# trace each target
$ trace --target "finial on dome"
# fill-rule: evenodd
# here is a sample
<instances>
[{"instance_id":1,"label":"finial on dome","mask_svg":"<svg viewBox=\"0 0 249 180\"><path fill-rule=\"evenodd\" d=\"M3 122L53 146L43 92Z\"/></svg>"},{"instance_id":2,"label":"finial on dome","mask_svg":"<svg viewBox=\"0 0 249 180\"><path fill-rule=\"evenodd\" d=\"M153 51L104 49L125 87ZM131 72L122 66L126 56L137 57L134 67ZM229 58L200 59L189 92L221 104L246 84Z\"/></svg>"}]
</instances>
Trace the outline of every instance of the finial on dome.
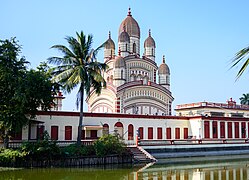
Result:
<instances>
[{"instance_id":1,"label":"finial on dome","mask_svg":"<svg viewBox=\"0 0 249 180\"><path fill-rule=\"evenodd\" d=\"M128 12L128 16L132 16L131 13L131 8L129 6Z\"/></svg>"},{"instance_id":2,"label":"finial on dome","mask_svg":"<svg viewBox=\"0 0 249 180\"><path fill-rule=\"evenodd\" d=\"M109 30L109 39L111 39L111 32Z\"/></svg>"},{"instance_id":3,"label":"finial on dome","mask_svg":"<svg viewBox=\"0 0 249 180\"><path fill-rule=\"evenodd\" d=\"M151 37L151 29L149 29L149 37Z\"/></svg>"},{"instance_id":4,"label":"finial on dome","mask_svg":"<svg viewBox=\"0 0 249 180\"><path fill-rule=\"evenodd\" d=\"M163 63L165 63L165 55L163 55Z\"/></svg>"},{"instance_id":5,"label":"finial on dome","mask_svg":"<svg viewBox=\"0 0 249 180\"><path fill-rule=\"evenodd\" d=\"M118 55L121 56L121 50L119 45Z\"/></svg>"}]
</instances>

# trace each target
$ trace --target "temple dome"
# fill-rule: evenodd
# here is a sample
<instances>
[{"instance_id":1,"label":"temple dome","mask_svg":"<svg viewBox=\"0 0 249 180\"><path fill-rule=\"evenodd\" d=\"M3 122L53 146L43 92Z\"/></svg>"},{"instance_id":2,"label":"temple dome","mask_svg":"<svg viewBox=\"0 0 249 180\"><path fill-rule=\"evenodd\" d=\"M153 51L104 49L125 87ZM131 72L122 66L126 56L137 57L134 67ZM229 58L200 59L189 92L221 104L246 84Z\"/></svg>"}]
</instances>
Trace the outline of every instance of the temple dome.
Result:
<instances>
[{"instance_id":1,"label":"temple dome","mask_svg":"<svg viewBox=\"0 0 249 180\"><path fill-rule=\"evenodd\" d=\"M146 39L144 43L144 47L156 47L154 39L151 37L151 32L149 29L149 35L147 39Z\"/></svg>"},{"instance_id":2,"label":"temple dome","mask_svg":"<svg viewBox=\"0 0 249 180\"><path fill-rule=\"evenodd\" d=\"M119 42L130 42L130 38L128 33L124 30L119 36Z\"/></svg>"},{"instance_id":3,"label":"temple dome","mask_svg":"<svg viewBox=\"0 0 249 180\"><path fill-rule=\"evenodd\" d=\"M170 74L170 70L168 66L165 62L165 56L163 56L163 63L159 66L158 73L159 74Z\"/></svg>"},{"instance_id":4,"label":"temple dome","mask_svg":"<svg viewBox=\"0 0 249 180\"><path fill-rule=\"evenodd\" d=\"M104 48L109 49L115 49L115 44L113 40L111 39L111 35L109 31L109 37L104 46Z\"/></svg>"},{"instance_id":5,"label":"temple dome","mask_svg":"<svg viewBox=\"0 0 249 180\"><path fill-rule=\"evenodd\" d=\"M119 35L123 32L123 28L125 27L125 31L129 34L130 37L133 37L140 38L140 29L138 24L136 20L132 17L131 12L129 7L128 15L127 16L122 22L119 29Z\"/></svg>"},{"instance_id":6,"label":"temple dome","mask_svg":"<svg viewBox=\"0 0 249 180\"><path fill-rule=\"evenodd\" d=\"M119 55L120 56L116 56L118 57L115 59L115 68L125 68L125 62L124 58Z\"/></svg>"}]
</instances>

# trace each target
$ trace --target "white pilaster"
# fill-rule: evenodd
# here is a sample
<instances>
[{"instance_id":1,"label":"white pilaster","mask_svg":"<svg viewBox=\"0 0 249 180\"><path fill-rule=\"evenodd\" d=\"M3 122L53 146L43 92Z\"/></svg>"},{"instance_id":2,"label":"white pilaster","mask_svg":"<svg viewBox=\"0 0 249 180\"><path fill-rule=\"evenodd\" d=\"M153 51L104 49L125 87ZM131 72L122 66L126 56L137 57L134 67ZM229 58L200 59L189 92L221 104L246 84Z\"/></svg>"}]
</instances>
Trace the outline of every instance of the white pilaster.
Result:
<instances>
[{"instance_id":1,"label":"white pilaster","mask_svg":"<svg viewBox=\"0 0 249 180\"><path fill-rule=\"evenodd\" d=\"M248 139L248 123L246 121L245 126L246 139L247 137Z\"/></svg>"},{"instance_id":2,"label":"white pilaster","mask_svg":"<svg viewBox=\"0 0 249 180\"><path fill-rule=\"evenodd\" d=\"M233 169L233 180L236 180L236 169Z\"/></svg>"},{"instance_id":3,"label":"white pilaster","mask_svg":"<svg viewBox=\"0 0 249 180\"><path fill-rule=\"evenodd\" d=\"M229 123L225 122L225 138L229 137L228 136L228 124Z\"/></svg>"},{"instance_id":4,"label":"white pilaster","mask_svg":"<svg viewBox=\"0 0 249 180\"><path fill-rule=\"evenodd\" d=\"M209 125L209 129L210 131L209 130L210 134L210 139L214 138L213 137L213 121L212 120L208 121L210 122Z\"/></svg>"},{"instance_id":5,"label":"white pilaster","mask_svg":"<svg viewBox=\"0 0 249 180\"><path fill-rule=\"evenodd\" d=\"M232 137L234 140L235 136L235 122L232 122Z\"/></svg>"},{"instance_id":6,"label":"white pilaster","mask_svg":"<svg viewBox=\"0 0 249 180\"><path fill-rule=\"evenodd\" d=\"M217 137L220 138L221 138L220 135L220 121L217 121Z\"/></svg>"},{"instance_id":7,"label":"white pilaster","mask_svg":"<svg viewBox=\"0 0 249 180\"><path fill-rule=\"evenodd\" d=\"M239 138L242 138L242 133L241 129L242 125L242 122L239 122Z\"/></svg>"}]
</instances>

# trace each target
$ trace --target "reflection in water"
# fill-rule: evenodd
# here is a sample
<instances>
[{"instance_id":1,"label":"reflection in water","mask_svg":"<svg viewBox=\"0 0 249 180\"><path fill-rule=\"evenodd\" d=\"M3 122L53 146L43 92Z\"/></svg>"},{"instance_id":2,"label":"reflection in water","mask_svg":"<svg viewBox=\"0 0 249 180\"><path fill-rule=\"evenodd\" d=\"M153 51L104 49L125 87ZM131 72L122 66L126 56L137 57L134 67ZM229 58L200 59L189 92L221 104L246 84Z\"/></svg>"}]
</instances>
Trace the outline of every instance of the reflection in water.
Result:
<instances>
[{"instance_id":1,"label":"reflection in water","mask_svg":"<svg viewBox=\"0 0 249 180\"><path fill-rule=\"evenodd\" d=\"M149 180L244 180L249 179L249 159L247 160L219 162L214 162L179 164L152 164L144 166L112 166L85 168L58 168L36 169L27 169L4 171L0 171L0 180L4 179L19 180L73 180L82 179L89 180L93 179L98 180L138 180L142 179Z\"/></svg>"},{"instance_id":2,"label":"reflection in water","mask_svg":"<svg viewBox=\"0 0 249 180\"><path fill-rule=\"evenodd\" d=\"M174 165L154 165L140 172L134 172L134 176L128 179L136 179L171 180L249 180L249 160L240 160L242 161L222 162L216 162L211 163L186 165L182 164Z\"/></svg>"}]
</instances>

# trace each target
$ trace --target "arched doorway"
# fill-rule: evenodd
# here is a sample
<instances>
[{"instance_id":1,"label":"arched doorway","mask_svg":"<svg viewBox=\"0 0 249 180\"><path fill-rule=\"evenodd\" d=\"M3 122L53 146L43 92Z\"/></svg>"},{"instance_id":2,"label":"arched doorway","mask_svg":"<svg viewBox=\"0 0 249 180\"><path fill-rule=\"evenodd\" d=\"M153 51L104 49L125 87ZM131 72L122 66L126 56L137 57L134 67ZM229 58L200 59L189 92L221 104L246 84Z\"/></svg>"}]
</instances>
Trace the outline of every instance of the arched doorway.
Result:
<instances>
[{"instance_id":1,"label":"arched doorway","mask_svg":"<svg viewBox=\"0 0 249 180\"><path fill-rule=\"evenodd\" d=\"M114 126L114 130L115 134L116 134L121 138L123 139L123 124L121 122L117 122Z\"/></svg>"},{"instance_id":2,"label":"arched doorway","mask_svg":"<svg viewBox=\"0 0 249 180\"><path fill-rule=\"evenodd\" d=\"M103 135L108 135L109 133L109 125L108 124L104 124L103 127Z\"/></svg>"},{"instance_id":3,"label":"arched doorway","mask_svg":"<svg viewBox=\"0 0 249 180\"><path fill-rule=\"evenodd\" d=\"M134 140L134 128L132 124L129 124L128 127L128 140Z\"/></svg>"}]
</instances>

